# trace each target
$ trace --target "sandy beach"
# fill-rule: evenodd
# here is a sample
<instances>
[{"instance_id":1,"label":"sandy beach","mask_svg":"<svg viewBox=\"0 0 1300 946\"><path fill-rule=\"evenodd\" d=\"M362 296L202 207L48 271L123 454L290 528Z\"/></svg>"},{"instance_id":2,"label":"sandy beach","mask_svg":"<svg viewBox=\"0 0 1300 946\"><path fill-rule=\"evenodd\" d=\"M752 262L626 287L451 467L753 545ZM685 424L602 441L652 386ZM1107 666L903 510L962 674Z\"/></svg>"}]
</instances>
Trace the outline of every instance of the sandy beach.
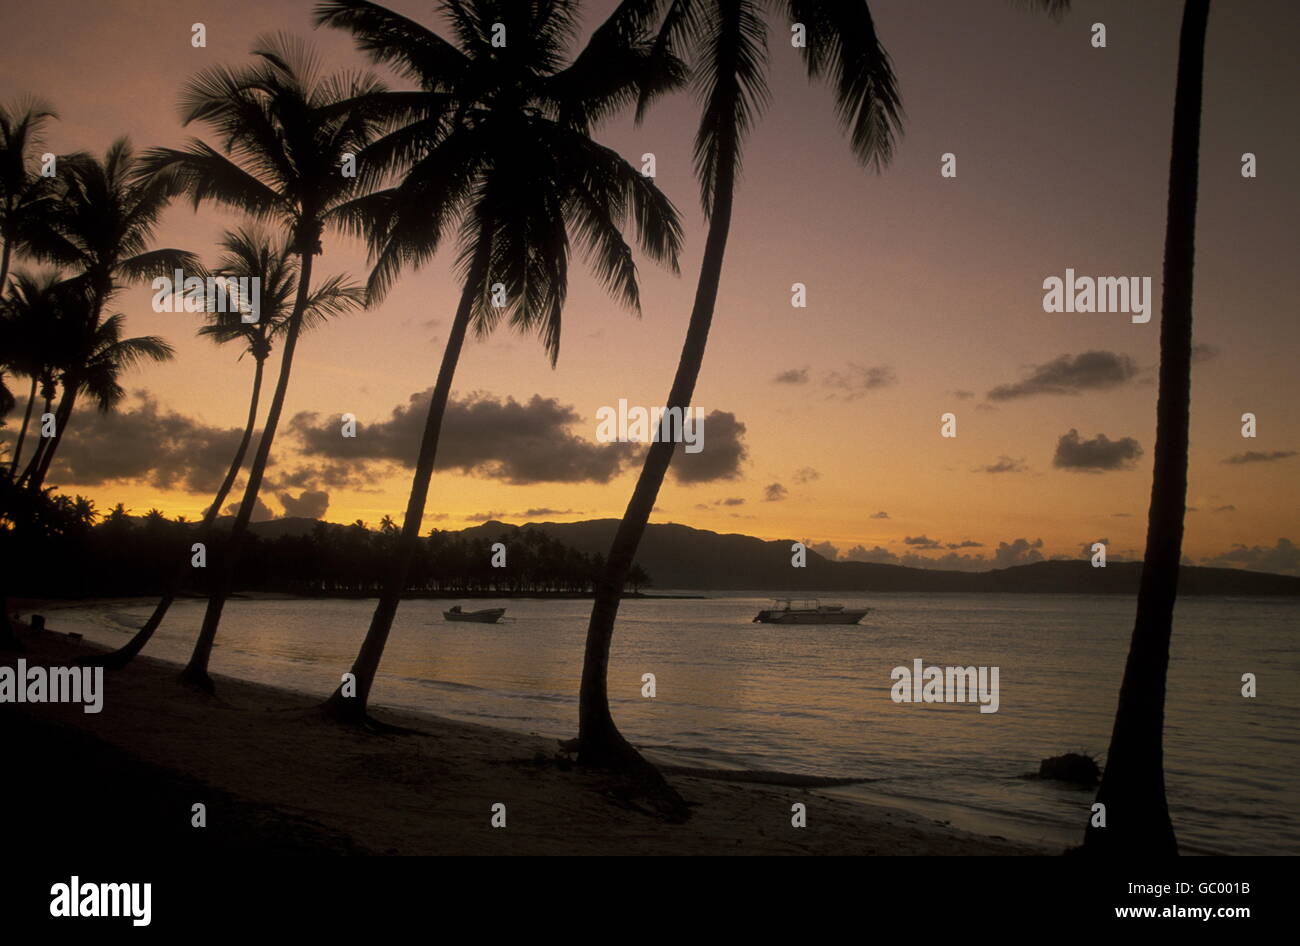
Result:
<instances>
[{"instance_id":1,"label":"sandy beach","mask_svg":"<svg viewBox=\"0 0 1300 946\"><path fill-rule=\"evenodd\" d=\"M625 794L611 775L573 767L553 739L377 707L380 718L417 731L410 735L374 735L346 729L323 719L309 696L219 676L216 698L185 689L178 681L178 667L143 656L124 671L105 672L104 711L88 715L79 704L0 704L0 717L20 778L4 780L25 814L9 831L64 835L68 844L90 850L120 842L140 851L300 854L649 854L1020 855L1056 852L960 831L910 813L832 799L807 786L765 784L673 771L667 777L694 808L686 824L666 823ZM40 637L24 636L27 652L2 656L0 665L69 665L92 647L58 632L57 615ZM807 805L807 827L791 827L791 805ZM191 828L191 805L207 807L207 827ZM492 807L506 805L506 827L491 827Z\"/></svg>"}]
</instances>

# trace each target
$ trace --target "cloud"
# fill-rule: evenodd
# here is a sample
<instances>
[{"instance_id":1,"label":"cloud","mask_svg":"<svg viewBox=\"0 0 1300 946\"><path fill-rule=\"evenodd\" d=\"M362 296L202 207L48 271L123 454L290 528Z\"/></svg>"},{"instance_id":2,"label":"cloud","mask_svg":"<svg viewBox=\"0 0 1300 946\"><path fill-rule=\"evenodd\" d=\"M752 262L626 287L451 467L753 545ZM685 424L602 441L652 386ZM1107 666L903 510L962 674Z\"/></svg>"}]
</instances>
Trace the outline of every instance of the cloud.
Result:
<instances>
[{"instance_id":1,"label":"cloud","mask_svg":"<svg viewBox=\"0 0 1300 946\"><path fill-rule=\"evenodd\" d=\"M314 490L304 490L296 500L289 492L280 493L278 498L283 508L285 517L301 517L317 519L322 519L329 505L329 492Z\"/></svg>"},{"instance_id":2,"label":"cloud","mask_svg":"<svg viewBox=\"0 0 1300 946\"><path fill-rule=\"evenodd\" d=\"M772 379L773 383L782 384L802 385L808 383L809 379L809 367L794 369L789 369L778 374Z\"/></svg>"},{"instance_id":3,"label":"cloud","mask_svg":"<svg viewBox=\"0 0 1300 946\"><path fill-rule=\"evenodd\" d=\"M1024 458L1015 459L1001 454L995 463L975 468L972 472L997 473L1018 473L1027 471Z\"/></svg>"},{"instance_id":4,"label":"cloud","mask_svg":"<svg viewBox=\"0 0 1300 946\"><path fill-rule=\"evenodd\" d=\"M675 480L680 483L699 483L740 478L742 466L749 453L744 441L746 426L737 420L733 413L714 410L705 415L702 429L701 450L696 453L687 453L680 444L670 469Z\"/></svg>"},{"instance_id":5,"label":"cloud","mask_svg":"<svg viewBox=\"0 0 1300 946\"><path fill-rule=\"evenodd\" d=\"M1247 451L1232 456L1223 461L1224 463L1237 465L1241 464L1261 462L1271 462L1297 456L1297 451L1273 451L1269 452L1253 451Z\"/></svg>"},{"instance_id":6,"label":"cloud","mask_svg":"<svg viewBox=\"0 0 1300 946\"><path fill-rule=\"evenodd\" d=\"M259 496L255 501L254 509L249 520L255 522L267 521L275 518L274 513ZM237 515L240 506L240 502L232 502L226 506L224 512L228 515L233 516Z\"/></svg>"},{"instance_id":7,"label":"cloud","mask_svg":"<svg viewBox=\"0 0 1300 946\"><path fill-rule=\"evenodd\" d=\"M946 543L946 549L954 549L984 547L984 543L970 540L964 540L958 543Z\"/></svg>"},{"instance_id":8,"label":"cloud","mask_svg":"<svg viewBox=\"0 0 1300 946\"><path fill-rule=\"evenodd\" d=\"M823 385L833 390L829 397L852 401L864 396L871 391L896 383L896 375L890 366L878 366L868 367L849 363L845 372L833 371L826 374L823 379Z\"/></svg>"},{"instance_id":9,"label":"cloud","mask_svg":"<svg viewBox=\"0 0 1300 946\"><path fill-rule=\"evenodd\" d=\"M804 545L810 550L820 555L830 561L837 561L839 553L837 547L828 541L819 543L811 543L810 540L804 540Z\"/></svg>"},{"instance_id":10,"label":"cloud","mask_svg":"<svg viewBox=\"0 0 1300 946\"><path fill-rule=\"evenodd\" d=\"M964 390L955 390L946 392L947 395L959 400L968 400L974 398L976 394L972 391Z\"/></svg>"},{"instance_id":11,"label":"cloud","mask_svg":"<svg viewBox=\"0 0 1300 946\"><path fill-rule=\"evenodd\" d=\"M788 497L788 491L781 483L773 483L764 488L764 500L770 502L782 501Z\"/></svg>"},{"instance_id":12,"label":"cloud","mask_svg":"<svg viewBox=\"0 0 1300 946\"><path fill-rule=\"evenodd\" d=\"M1053 462L1054 467L1068 470L1084 472L1096 472L1131 469L1135 463L1144 453L1136 439L1125 437L1113 442L1102 433L1090 440L1082 440L1076 428L1059 438Z\"/></svg>"},{"instance_id":13,"label":"cloud","mask_svg":"<svg viewBox=\"0 0 1300 946\"><path fill-rule=\"evenodd\" d=\"M882 510L870 515L869 518L874 519L889 519L890 516L887 512Z\"/></svg>"},{"instance_id":14,"label":"cloud","mask_svg":"<svg viewBox=\"0 0 1300 946\"><path fill-rule=\"evenodd\" d=\"M1274 546L1246 546L1242 544L1234 544L1230 550L1202 560L1202 564L1208 566L1234 567L1257 571L1293 575L1300 575L1300 548L1293 540L1286 538L1279 538Z\"/></svg>"},{"instance_id":15,"label":"cloud","mask_svg":"<svg viewBox=\"0 0 1300 946\"><path fill-rule=\"evenodd\" d=\"M105 415L89 409L75 412L53 464L49 480L51 484L97 485L114 480L136 480L161 490L180 490L192 493L214 493L227 473L242 435L242 429L215 427L160 406L156 399L145 391L135 391L129 405Z\"/></svg>"},{"instance_id":16,"label":"cloud","mask_svg":"<svg viewBox=\"0 0 1300 946\"><path fill-rule=\"evenodd\" d=\"M997 549L992 563L994 568L1003 568L1034 563L1043 560L1043 555L1038 551L1045 544L1041 538L1032 543L1023 538L1018 538L1011 543L1000 542Z\"/></svg>"},{"instance_id":17,"label":"cloud","mask_svg":"<svg viewBox=\"0 0 1300 946\"><path fill-rule=\"evenodd\" d=\"M448 402L438 447L437 470L455 469L473 476L498 479L511 484L609 482L640 454L640 445L628 443L598 443L575 436L568 428L585 420L573 407L536 394L525 403L478 393ZM388 420L358 425L356 438L343 438L334 418L308 412L296 414L287 425L305 454L352 462L389 462L412 468L418 450L432 389L411 394L407 404L394 407Z\"/></svg>"},{"instance_id":18,"label":"cloud","mask_svg":"<svg viewBox=\"0 0 1300 946\"><path fill-rule=\"evenodd\" d=\"M802 467L794 474L793 478L796 483L802 485L820 479L820 474L816 469L809 467Z\"/></svg>"},{"instance_id":19,"label":"cloud","mask_svg":"<svg viewBox=\"0 0 1300 946\"><path fill-rule=\"evenodd\" d=\"M1218 506L1213 508L1212 511L1217 513L1230 512L1235 512L1236 509L1235 505L1229 504Z\"/></svg>"},{"instance_id":20,"label":"cloud","mask_svg":"<svg viewBox=\"0 0 1300 946\"><path fill-rule=\"evenodd\" d=\"M555 509L547 507L535 507L527 509L523 512L515 515L526 518L542 516L563 515L575 515L582 514L583 511L570 509Z\"/></svg>"},{"instance_id":21,"label":"cloud","mask_svg":"<svg viewBox=\"0 0 1300 946\"><path fill-rule=\"evenodd\" d=\"M1216 346L1198 343L1194 343L1192 347L1191 357L1192 363L1200 363L1212 360L1220 354L1221 350Z\"/></svg>"},{"instance_id":22,"label":"cloud","mask_svg":"<svg viewBox=\"0 0 1300 946\"><path fill-rule=\"evenodd\" d=\"M910 536L904 537L904 544L915 547L926 549L937 549L942 547L942 543L937 539L933 539L925 535L914 537Z\"/></svg>"},{"instance_id":23,"label":"cloud","mask_svg":"<svg viewBox=\"0 0 1300 946\"><path fill-rule=\"evenodd\" d=\"M511 517L509 513L502 511L491 511L487 512L470 514L463 517L466 521L479 523L491 521L500 521Z\"/></svg>"},{"instance_id":24,"label":"cloud","mask_svg":"<svg viewBox=\"0 0 1300 946\"><path fill-rule=\"evenodd\" d=\"M987 393L988 400L1001 401L1037 395L1078 395L1085 391L1110 389L1123 384L1138 375L1138 368L1131 358L1126 355L1107 351L1090 351L1074 356L1064 354L1045 364L1034 366L1026 377L1015 383L998 385Z\"/></svg>"}]
</instances>

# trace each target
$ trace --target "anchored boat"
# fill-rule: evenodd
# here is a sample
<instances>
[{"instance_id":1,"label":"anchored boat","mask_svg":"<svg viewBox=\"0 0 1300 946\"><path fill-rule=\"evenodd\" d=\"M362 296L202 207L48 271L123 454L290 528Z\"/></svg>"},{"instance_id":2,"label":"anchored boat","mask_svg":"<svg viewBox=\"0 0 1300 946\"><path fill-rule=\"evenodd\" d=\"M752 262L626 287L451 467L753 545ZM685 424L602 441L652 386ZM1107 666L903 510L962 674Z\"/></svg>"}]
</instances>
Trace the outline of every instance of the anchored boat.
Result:
<instances>
[{"instance_id":1,"label":"anchored boat","mask_svg":"<svg viewBox=\"0 0 1300 946\"><path fill-rule=\"evenodd\" d=\"M762 610L753 620L754 623L789 624L856 624L873 609L848 609L840 605L823 605L816 599L774 599L771 608Z\"/></svg>"},{"instance_id":2,"label":"anchored boat","mask_svg":"<svg viewBox=\"0 0 1300 946\"><path fill-rule=\"evenodd\" d=\"M495 623L506 613L504 608L485 609L467 612L462 610L460 606L453 606L450 610L444 611L444 618L448 621L454 621L488 623Z\"/></svg>"}]
</instances>

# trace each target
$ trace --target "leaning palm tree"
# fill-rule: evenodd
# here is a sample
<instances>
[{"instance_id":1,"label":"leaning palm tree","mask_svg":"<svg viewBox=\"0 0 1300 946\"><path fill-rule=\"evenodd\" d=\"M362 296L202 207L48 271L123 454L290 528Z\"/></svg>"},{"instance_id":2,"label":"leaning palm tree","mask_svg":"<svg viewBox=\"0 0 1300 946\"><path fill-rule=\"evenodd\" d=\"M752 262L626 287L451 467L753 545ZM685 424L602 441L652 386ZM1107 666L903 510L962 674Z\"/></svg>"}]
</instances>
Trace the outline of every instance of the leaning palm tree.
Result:
<instances>
[{"instance_id":1,"label":"leaning palm tree","mask_svg":"<svg viewBox=\"0 0 1300 946\"><path fill-rule=\"evenodd\" d=\"M1181 28L1175 97L1164 256L1157 427L1147 538L1134 627L1103 777L1096 796L1107 818L1104 828L1091 821L1085 835L1084 851L1126 855L1176 855L1177 841L1168 810L1163 771L1163 729L1167 671L1184 530L1189 440L1194 258L1204 49L1210 0L1186 0Z\"/></svg>"},{"instance_id":2,"label":"leaning palm tree","mask_svg":"<svg viewBox=\"0 0 1300 946\"><path fill-rule=\"evenodd\" d=\"M708 229L701 270L685 343L667 402L668 409L688 410L702 364L720 283L743 141L766 102L766 26L758 0L670 0L659 35L660 44L685 50L704 111L695 138L695 162ZM805 24L808 40L802 52L809 77L827 77L833 86L840 121L860 162L878 170L891 158L894 137L900 126L900 105L891 61L879 42L869 9L863 0L824 3L813 0L788 0L780 5L791 21ZM643 768L648 764L617 729L608 706L607 677L610 648L621 596L629 578L639 544L676 447L662 437L651 444L633 494L615 536L598 581L588 629L580 694L578 759L585 764Z\"/></svg>"},{"instance_id":3,"label":"leaning palm tree","mask_svg":"<svg viewBox=\"0 0 1300 946\"><path fill-rule=\"evenodd\" d=\"M396 102L410 117L363 156L379 172L394 168L404 174L399 185L374 195L367 205L376 264L369 283L372 297L381 297L403 266L426 263L450 233L456 235L461 293L431 397L401 531L367 634L351 670L356 692L342 684L327 704L327 712L346 721L374 725L366 715L370 691L415 557L442 424L462 346L471 327L483 338L505 319L520 331L539 334L553 366L558 357L571 237L575 237L603 285L622 302L639 312L636 266L623 232L630 216L642 251L675 270L682 230L671 202L621 156L591 139L593 126L620 106L670 87L681 77L670 57L657 55L642 33L647 3L622 3L566 66L566 47L576 28L575 3L555 0L523 4L502 0L459 0L442 4L456 42L379 6L356 0L330 0L317 6L318 22L350 30L373 59L393 64L421 86Z\"/></svg>"},{"instance_id":4,"label":"leaning palm tree","mask_svg":"<svg viewBox=\"0 0 1300 946\"><path fill-rule=\"evenodd\" d=\"M92 332L101 322L105 308L112 296L128 284L160 275L169 275L176 269L203 272L194 254L174 248L149 249L160 217L172 197L160 183L139 179L140 161L125 138L112 143L102 160L82 153L63 158L59 179L60 187L56 209L38 225L25 232L26 249L34 256L75 271L68 283L82 290L87 300L84 313L86 331ZM43 438L22 478L34 491L40 489L71 412L74 399L63 397L55 414L56 431L53 438Z\"/></svg>"},{"instance_id":5,"label":"leaning palm tree","mask_svg":"<svg viewBox=\"0 0 1300 946\"><path fill-rule=\"evenodd\" d=\"M257 228L243 228L226 233L220 243L226 250L213 274L234 288L240 278L258 279L259 295L255 308L250 300L232 294L233 304L206 314L207 323L197 333L219 344L240 343L255 362L246 426L226 474L199 525L199 534L208 545L213 526L244 462L255 429L265 363L272 351L274 341L288 332L297 291L298 260L291 251L287 240L274 240ZM190 563L184 549L179 549L164 592L147 621L125 646L112 653L83 658L80 663L117 669L126 666L148 643L170 610ZM364 302L364 289L337 275L325 280L308 298L301 321L301 330L313 329L327 319L360 308ZM256 315L255 321L245 321L248 314Z\"/></svg>"},{"instance_id":6,"label":"leaning palm tree","mask_svg":"<svg viewBox=\"0 0 1300 946\"><path fill-rule=\"evenodd\" d=\"M147 178L174 193L187 193L196 207L209 200L243 211L256 220L278 223L288 235L288 249L298 258L296 294L283 337L279 377L231 533L228 552L219 566L195 649L182 678L208 692L214 688L207 669L225 601L232 590L239 551L256 503L288 391L295 349L309 303L314 258L324 252L320 240L327 225L354 227L345 207L358 190L358 178L343 172L347 157L361 152L377 125L364 102L384 88L371 75L321 77L315 58L304 43L283 35L261 38L254 45L255 64L242 69L212 68L201 73L187 85L182 102L183 123L203 122L221 137L224 153L195 138L185 149L155 148L146 159Z\"/></svg>"},{"instance_id":7,"label":"leaning palm tree","mask_svg":"<svg viewBox=\"0 0 1300 946\"><path fill-rule=\"evenodd\" d=\"M30 231L43 225L55 206L53 180L38 173L33 166L33 156L42 144L43 127L47 121L58 117L51 107L35 99L27 99L12 107L0 106L0 244L0 294L4 293L14 251L21 247Z\"/></svg>"}]
</instances>

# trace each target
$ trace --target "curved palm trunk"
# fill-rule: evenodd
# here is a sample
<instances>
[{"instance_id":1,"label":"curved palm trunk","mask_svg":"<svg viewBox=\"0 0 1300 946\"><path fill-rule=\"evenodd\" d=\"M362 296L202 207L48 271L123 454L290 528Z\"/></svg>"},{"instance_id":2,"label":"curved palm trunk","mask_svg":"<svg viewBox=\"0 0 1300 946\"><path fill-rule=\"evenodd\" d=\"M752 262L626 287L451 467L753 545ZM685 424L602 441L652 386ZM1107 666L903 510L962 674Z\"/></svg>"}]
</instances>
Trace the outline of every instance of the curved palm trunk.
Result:
<instances>
[{"instance_id":1,"label":"curved palm trunk","mask_svg":"<svg viewBox=\"0 0 1300 946\"><path fill-rule=\"evenodd\" d=\"M1084 849L1103 853L1177 855L1177 843L1168 810L1163 773L1163 726L1167 668L1183 535L1187 480L1195 226L1204 44L1209 0L1187 0L1180 37L1164 261L1157 430L1147 540L1135 622L1104 773L1096 800L1105 806L1107 827L1088 827Z\"/></svg>"},{"instance_id":2,"label":"curved palm trunk","mask_svg":"<svg viewBox=\"0 0 1300 946\"><path fill-rule=\"evenodd\" d=\"M207 669L225 601L232 590L240 551L262 482L289 385L293 358L309 293L313 256L309 250L300 254L299 283L283 346L278 379L264 429L251 468L241 504L232 527L226 550L209 597L200 633L190 660L182 675L184 681L210 692L215 689Z\"/></svg>"},{"instance_id":3,"label":"curved palm trunk","mask_svg":"<svg viewBox=\"0 0 1300 946\"><path fill-rule=\"evenodd\" d=\"M356 688L355 696L345 696L342 684L324 705L328 713L342 721L360 723L366 720L369 694L405 587L418 542L430 483L435 464L440 431L454 376L467 331L481 273L486 267L488 244L485 240L465 283L448 339L429 408L402 528L392 560L383 580L380 596L365 638L351 669Z\"/></svg>"},{"instance_id":4,"label":"curved palm trunk","mask_svg":"<svg viewBox=\"0 0 1300 946\"><path fill-rule=\"evenodd\" d=\"M34 374L32 378L31 387L21 427L15 445L10 467L10 480L16 476L22 450L25 440L36 397L38 384L38 376Z\"/></svg>"},{"instance_id":5,"label":"curved palm trunk","mask_svg":"<svg viewBox=\"0 0 1300 946\"><path fill-rule=\"evenodd\" d=\"M623 590L641 539L676 447L671 441L657 440L652 445L595 587L595 597L587 634L579 704L579 761L585 764L641 768L650 766L619 732L610 713L607 688L608 661L614 628ZM719 288L732 210L737 142L733 132L722 148L713 207L691 319L667 405L669 409L681 408L685 417L701 368Z\"/></svg>"},{"instance_id":6,"label":"curved palm trunk","mask_svg":"<svg viewBox=\"0 0 1300 946\"><path fill-rule=\"evenodd\" d=\"M49 438L41 436L38 440L36 449L17 482L21 486L29 482L39 465L44 452L47 448ZM53 401L52 393L47 390L44 399L44 408L43 415L50 413Z\"/></svg>"},{"instance_id":7,"label":"curved palm trunk","mask_svg":"<svg viewBox=\"0 0 1300 946\"><path fill-rule=\"evenodd\" d=\"M190 561L185 549L181 549L165 590L149 619L125 646L109 654L85 658L78 662L83 665L102 666L114 669L125 667L147 644L166 616L190 566ZM255 426L264 366L264 359L257 359L249 410L244 433L228 471L200 525L201 540L209 545L214 523L243 463Z\"/></svg>"}]
</instances>

